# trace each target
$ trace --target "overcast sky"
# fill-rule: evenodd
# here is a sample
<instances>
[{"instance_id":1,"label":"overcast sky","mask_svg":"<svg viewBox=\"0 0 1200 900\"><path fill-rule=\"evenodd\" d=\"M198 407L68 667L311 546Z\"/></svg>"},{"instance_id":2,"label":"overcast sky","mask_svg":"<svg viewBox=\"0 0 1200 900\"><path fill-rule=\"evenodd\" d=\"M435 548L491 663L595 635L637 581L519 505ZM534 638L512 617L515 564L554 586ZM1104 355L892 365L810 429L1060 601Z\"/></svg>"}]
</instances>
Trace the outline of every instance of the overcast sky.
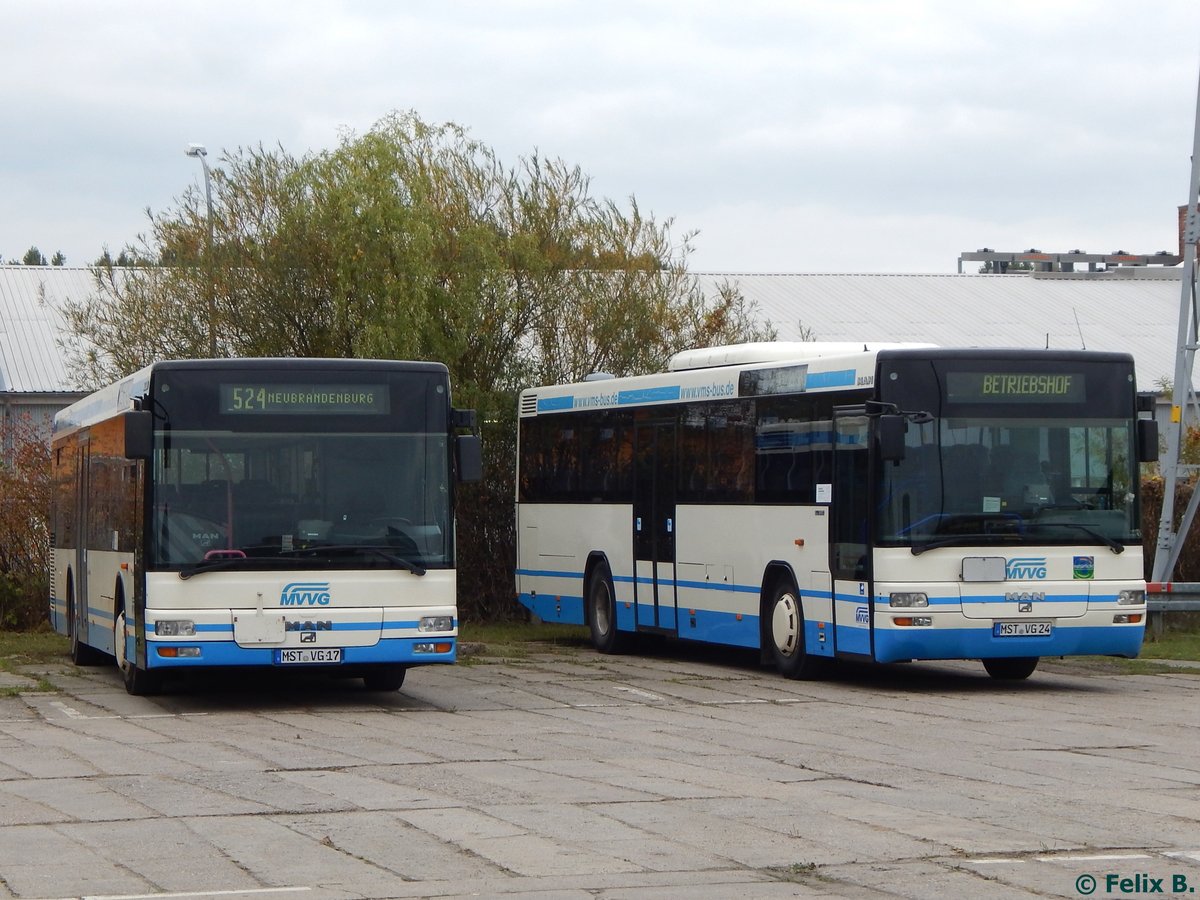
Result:
<instances>
[{"instance_id":1,"label":"overcast sky","mask_svg":"<svg viewBox=\"0 0 1200 900\"><path fill-rule=\"evenodd\" d=\"M457 121L509 163L535 151L576 164L592 177L594 194L623 202L631 195L659 220L673 218L675 235L696 231L690 267L702 272L953 272L960 252L986 246L1001 250L1176 252L1176 208L1187 200L1200 62L1200 5L1191 0L1156 2L919 2L739 0L735 2L546 2L513 0L406 2L94 2L5 3L0 28L0 80L6 87L0 146L0 254L6 262L36 244L47 257L60 249L72 265L91 263L106 245L114 252L147 230L146 209L164 211L203 173L184 152L190 141L206 144L214 166L223 150L277 144L295 155L333 147L344 128L361 133L391 110L413 109L427 122Z\"/></svg>"}]
</instances>

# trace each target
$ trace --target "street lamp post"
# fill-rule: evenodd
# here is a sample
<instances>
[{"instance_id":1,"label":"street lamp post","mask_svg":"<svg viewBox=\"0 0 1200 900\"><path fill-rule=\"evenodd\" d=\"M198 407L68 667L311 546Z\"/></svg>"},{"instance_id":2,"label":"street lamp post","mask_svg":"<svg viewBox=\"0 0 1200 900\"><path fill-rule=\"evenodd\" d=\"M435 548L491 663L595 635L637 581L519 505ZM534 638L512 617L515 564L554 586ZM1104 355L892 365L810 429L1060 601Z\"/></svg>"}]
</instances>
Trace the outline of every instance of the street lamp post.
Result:
<instances>
[{"instance_id":1,"label":"street lamp post","mask_svg":"<svg viewBox=\"0 0 1200 900\"><path fill-rule=\"evenodd\" d=\"M208 315L209 349L210 357L215 358L217 354L215 318L215 287L213 283L212 261L211 257L214 240L214 225L211 186L211 173L206 160L207 152L205 145L192 143L187 147L186 155L200 159L205 181L208 236L205 258L208 271Z\"/></svg>"}]
</instances>

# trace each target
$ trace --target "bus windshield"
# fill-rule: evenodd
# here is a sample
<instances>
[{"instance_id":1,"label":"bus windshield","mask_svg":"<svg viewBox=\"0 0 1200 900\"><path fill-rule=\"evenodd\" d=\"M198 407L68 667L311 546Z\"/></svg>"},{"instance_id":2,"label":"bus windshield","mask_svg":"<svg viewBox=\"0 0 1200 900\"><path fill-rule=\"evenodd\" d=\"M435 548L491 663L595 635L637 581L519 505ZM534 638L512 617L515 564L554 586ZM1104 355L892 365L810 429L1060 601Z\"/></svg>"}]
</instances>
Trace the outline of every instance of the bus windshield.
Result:
<instances>
[{"instance_id":1,"label":"bus windshield","mask_svg":"<svg viewBox=\"0 0 1200 900\"><path fill-rule=\"evenodd\" d=\"M1141 539L1135 486L1137 471L1131 392L1117 379L1102 383L1103 372L1079 366L1069 374L1051 372L994 374L995 363L964 373L962 364L935 366L934 391L921 384L921 373L907 372L909 385L917 384L922 408L933 412L931 422L908 422L904 459L882 464L876 522L878 540L885 545L911 545L915 552L937 546L993 543L1104 544L1116 551ZM1006 390L1025 394L1011 397L1002 394Z\"/></svg>"},{"instance_id":2,"label":"bus windshield","mask_svg":"<svg viewBox=\"0 0 1200 900\"><path fill-rule=\"evenodd\" d=\"M149 500L153 508L147 553L149 567L170 569L218 562L227 566L270 566L303 557L305 566L353 567L386 565L389 559L427 569L453 565L449 454L444 377L422 373L319 374L320 381L261 377L235 371L214 375L164 373L154 384L156 427Z\"/></svg>"},{"instance_id":3,"label":"bus windshield","mask_svg":"<svg viewBox=\"0 0 1200 900\"><path fill-rule=\"evenodd\" d=\"M429 568L451 564L446 436L429 434L356 434L183 432L169 434L169 448L159 450L153 488L155 517L149 556L154 568L187 565L232 551L251 557L278 556L321 546L378 545Z\"/></svg>"}]
</instances>

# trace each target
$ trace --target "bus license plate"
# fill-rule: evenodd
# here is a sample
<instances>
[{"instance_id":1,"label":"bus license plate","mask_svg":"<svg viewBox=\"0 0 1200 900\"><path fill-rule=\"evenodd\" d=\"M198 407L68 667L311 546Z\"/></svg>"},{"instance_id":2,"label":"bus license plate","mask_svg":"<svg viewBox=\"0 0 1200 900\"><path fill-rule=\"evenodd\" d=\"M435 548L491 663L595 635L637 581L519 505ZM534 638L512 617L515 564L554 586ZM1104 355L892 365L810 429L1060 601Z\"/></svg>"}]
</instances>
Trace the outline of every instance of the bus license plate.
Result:
<instances>
[{"instance_id":1,"label":"bus license plate","mask_svg":"<svg viewBox=\"0 0 1200 900\"><path fill-rule=\"evenodd\" d=\"M1027 636L1048 636L1052 634L1053 626L1051 622L1025 621L1016 621L1012 622L994 622L993 633L994 637Z\"/></svg>"},{"instance_id":2,"label":"bus license plate","mask_svg":"<svg viewBox=\"0 0 1200 900\"><path fill-rule=\"evenodd\" d=\"M286 648L278 651L278 663L283 664L334 664L342 662L342 648Z\"/></svg>"}]
</instances>

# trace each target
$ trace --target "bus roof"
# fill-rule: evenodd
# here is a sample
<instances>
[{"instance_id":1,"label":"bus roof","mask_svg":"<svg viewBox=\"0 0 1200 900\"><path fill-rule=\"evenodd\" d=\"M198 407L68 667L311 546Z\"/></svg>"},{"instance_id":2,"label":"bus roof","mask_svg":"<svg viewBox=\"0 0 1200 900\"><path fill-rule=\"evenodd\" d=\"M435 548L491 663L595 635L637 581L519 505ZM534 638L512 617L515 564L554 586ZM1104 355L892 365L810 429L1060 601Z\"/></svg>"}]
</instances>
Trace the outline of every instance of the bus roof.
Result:
<instances>
[{"instance_id":1,"label":"bus roof","mask_svg":"<svg viewBox=\"0 0 1200 900\"><path fill-rule=\"evenodd\" d=\"M53 431L55 435L97 423L132 409L134 399L147 394L152 375L164 371L280 370L289 372L302 371L357 370L362 371L381 370L448 374L447 366L438 362L366 359L272 357L268 358L233 358L157 361L81 399L59 411L54 418Z\"/></svg>"},{"instance_id":2,"label":"bus roof","mask_svg":"<svg viewBox=\"0 0 1200 900\"><path fill-rule=\"evenodd\" d=\"M743 371L777 369L782 377L793 367L797 368L794 379L783 378L780 384L797 384L796 391L811 392L855 389L870 390L874 385L877 359L916 355L928 359L970 358L1015 360L1026 359L1058 360L1087 359L1133 364L1132 355L1120 352L1052 349L952 348L920 343L824 342L763 342L684 351L672 357L665 372L620 378L598 375L578 383L531 388L522 392L518 414L523 417L547 413L607 409L688 401L732 399L740 397L739 376Z\"/></svg>"}]
</instances>

